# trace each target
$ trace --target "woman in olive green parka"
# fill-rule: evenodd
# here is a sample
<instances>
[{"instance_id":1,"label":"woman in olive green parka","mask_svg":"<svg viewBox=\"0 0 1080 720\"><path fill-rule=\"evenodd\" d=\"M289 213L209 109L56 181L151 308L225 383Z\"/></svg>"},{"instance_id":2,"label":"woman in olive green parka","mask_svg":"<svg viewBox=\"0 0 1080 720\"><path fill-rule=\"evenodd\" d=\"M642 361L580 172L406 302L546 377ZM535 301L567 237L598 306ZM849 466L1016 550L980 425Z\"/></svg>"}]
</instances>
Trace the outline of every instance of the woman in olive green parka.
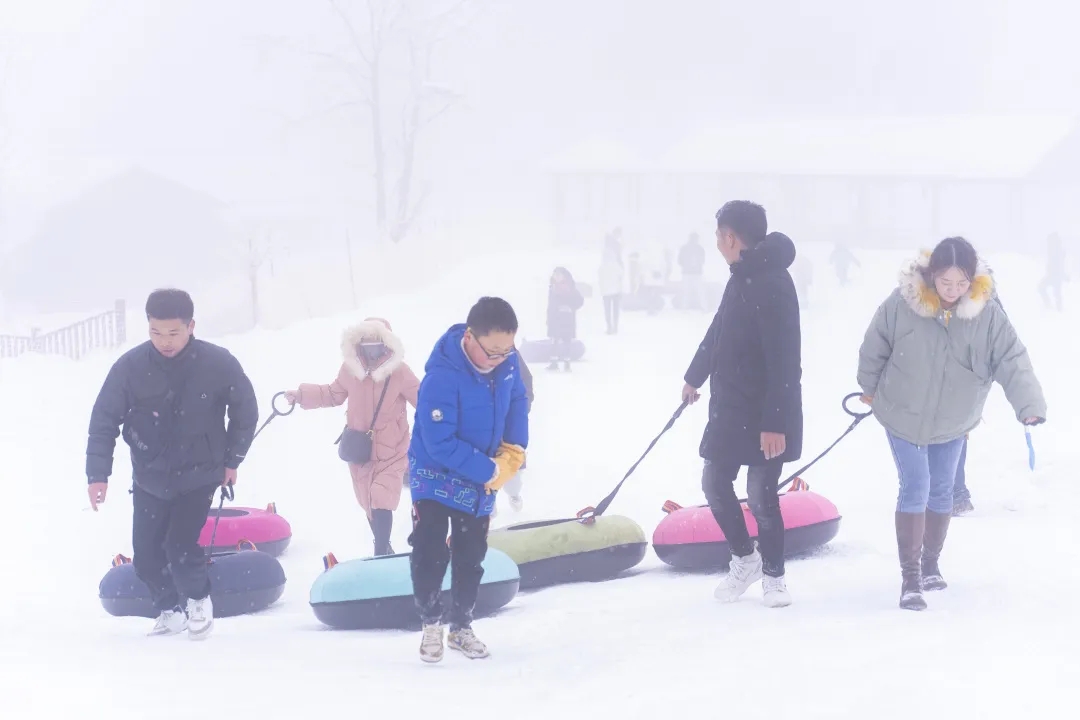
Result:
<instances>
[{"instance_id":1,"label":"woman in olive green parka","mask_svg":"<svg viewBox=\"0 0 1080 720\"><path fill-rule=\"evenodd\" d=\"M900 485L895 515L896 533L902 574L901 607L918 610L927 607L921 591L946 588L938 563L951 518L953 485L964 438L979 422L993 380L1000 384L1019 421L1030 426L1044 421L1047 406L1026 349L1000 305L993 300L993 275L964 238L948 238L901 269L899 285L877 309L860 347L857 379L865 398L886 432L898 473Z\"/></svg>"}]
</instances>

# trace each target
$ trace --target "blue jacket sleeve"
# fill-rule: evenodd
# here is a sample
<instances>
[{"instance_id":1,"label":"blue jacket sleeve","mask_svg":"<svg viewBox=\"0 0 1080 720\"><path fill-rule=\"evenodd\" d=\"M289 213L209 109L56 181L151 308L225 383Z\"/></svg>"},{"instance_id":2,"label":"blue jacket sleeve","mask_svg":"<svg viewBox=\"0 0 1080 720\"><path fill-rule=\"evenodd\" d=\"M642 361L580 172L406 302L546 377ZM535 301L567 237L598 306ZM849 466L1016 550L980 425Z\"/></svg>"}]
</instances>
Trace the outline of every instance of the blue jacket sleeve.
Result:
<instances>
[{"instance_id":1,"label":"blue jacket sleeve","mask_svg":"<svg viewBox=\"0 0 1080 720\"><path fill-rule=\"evenodd\" d=\"M465 479L480 484L486 483L494 476L496 467L493 460L479 449L461 440L457 435L459 420L459 407L457 381L450 372L435 370L427 374L419 387L414 432L418 432L427 455L444 467L459 474Z\"/></svg>"},{"instance_id":2,"label":"blue jacket sleeve","mask_svg":"<svg viewBox=\"0 0 1080 720\"><path fill-rule=\"evenodd\" d=\"M508 412L503 437L503 441L509 444L517 445L527 449L529 437L528 426L529 400L519 361L518 371L515 373Z\"/></svg>"}]
</instances>

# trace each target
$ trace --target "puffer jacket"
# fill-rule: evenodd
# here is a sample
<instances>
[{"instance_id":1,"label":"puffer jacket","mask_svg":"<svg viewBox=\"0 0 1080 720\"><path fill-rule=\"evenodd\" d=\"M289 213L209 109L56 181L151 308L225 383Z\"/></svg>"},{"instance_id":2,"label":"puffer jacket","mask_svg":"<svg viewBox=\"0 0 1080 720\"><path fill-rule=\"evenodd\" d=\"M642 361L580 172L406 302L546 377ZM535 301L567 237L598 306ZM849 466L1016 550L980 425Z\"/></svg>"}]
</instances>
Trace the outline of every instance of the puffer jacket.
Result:
<instances>
[{"instance_id":1,"label":"puffer jacket","mask_svg":"<svg viewBox=\"0 0 1080 720\"><path fill-rule=\"evenodd\" d=\"M925 251L902 269L898 288L879 306L866 332L859 353L857 381L864 394L871 396L874 416L891 434L916 445L945 443L965 435L978 425L993 380L1000 383L1019 420L1046 417L1046 403L1026 349L999 303L990 301L995 297L993 276L988 266L981 260L970 290L951 311L943 309L936 291L925 282L922 271L929 266L930 253Z\"/></svg>"},{"instance_id":2,"label":"puffer jacket","mask_svg":"<svg viewBox=\"0 0 1080 720\"><path fill-rule=\"evenodd\" d=\"M519 368L519 358L515 352L488 374L480 373L469 361L462 346L466 325L460 324L451 327L437 342L425 366L426 374L420 384L412 437L408 451L412 501L434 500L450 508L481 517L491 515L497 493L487 494L483 486L494 476L496 466L493 460L502 442L527 448L529 439L527 393Z\"/></svg>"}]
</instances>

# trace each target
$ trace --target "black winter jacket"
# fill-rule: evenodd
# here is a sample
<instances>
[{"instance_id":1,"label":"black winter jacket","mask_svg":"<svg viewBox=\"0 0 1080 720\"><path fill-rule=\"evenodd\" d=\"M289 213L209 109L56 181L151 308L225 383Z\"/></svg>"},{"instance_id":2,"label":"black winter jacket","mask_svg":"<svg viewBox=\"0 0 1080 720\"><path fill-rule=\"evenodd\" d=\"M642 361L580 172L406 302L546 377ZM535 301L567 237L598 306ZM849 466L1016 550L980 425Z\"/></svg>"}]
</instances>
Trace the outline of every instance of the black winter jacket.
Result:
<instances>
[{"instance_id":1,"label":"black winter jacket","mask_svg":"<svg viewBox=\"0 0 1080 720\"><path fill-rule=\"evenodd\" d=\"M803 429L800 309L795 288L788 270L795 258L795 246L787 236L774 232L756 246L743 251L741 259L731 266L731 278L726 287L720 307L683 380L696 389L710 379L709 417L700 448L701 457L719 463L745 466L766 464L760 441L761 432L783 433L786 437L786 452L778 459L788 463L799 459L802 453Z\"/></svg>"},{"instance_id":2,"label":"black winter jacket","mask_svg":"<svg viewBox=\"0 0 1080 720\"><path fill-rule=\"evenodd\" d=\"M130 448L134 482L142 489L166 501L190 491L222 483L225 468L237 468L243 460L252 441L258 418L258 406L252 385L237 359L222 347L193 338L177 356L166 359L148 341L123 354L110 369L91 412L87 449L86 472L89 482L107 482L112 470L115 441L120 432Z\"/></svg>"},{"instance_id":3,"label":"black winter jacket","mask_svg":"<svg viewBox=\"0 0 1080 720\"><path fill-rule=\"evenodd\" d=\"M572 340L576 338L576 313L584 305L584 298L572 277L568 284L562 285L549 284L549 294L547 310L547 330L549 338L559 340Z\"/></svg>"}]
</instances>

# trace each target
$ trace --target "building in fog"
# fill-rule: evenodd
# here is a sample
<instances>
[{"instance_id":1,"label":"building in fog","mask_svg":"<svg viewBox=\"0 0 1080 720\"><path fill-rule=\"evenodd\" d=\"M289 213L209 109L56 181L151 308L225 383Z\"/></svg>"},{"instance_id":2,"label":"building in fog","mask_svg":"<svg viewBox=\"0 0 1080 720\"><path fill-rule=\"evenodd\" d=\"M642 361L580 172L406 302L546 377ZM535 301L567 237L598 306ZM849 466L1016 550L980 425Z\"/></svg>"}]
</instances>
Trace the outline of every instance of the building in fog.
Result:
<instances>
[{"instance_id":1,"label":"building in fog","mask_svg":"<svg viewBox=\"0 0 1080 720\"><path fill-rule=\"evenodd\" d=\"M224 204L211 196L164 177L139 169L132 169L97 184L71 200L50 209L33 239L14 249L3 264L2 276L7 301L35 312L64 312L112 306L115 300L124 299L138 308L153 288L174 285L194 291L235 272L235 260L239 250Z\"/></svg>"},{"instance_id":2,"label":"building in fog","mask_svg":"<svg viewBox=\"0 0 1080 720\"><path fill-rule=\"evenodd\" d=\"M590 243L614 226L637 228L640 235L678 239L692 229L708 231L713 213L727 200L738 198L759 201L768 209L771 224L803 240L898 248L929 244L949 234L970 236L980 247L1003 248L1018 238L1040 245L1048 232L1080 227L1074 203L1068 201L1080 184L1043 166L1066 145L1076 122L1068 117L865 117L845 116L750 121L708 128L683 139L665 150L642 157L632 146L594 141L561 154L547 168L553 183L555 220L562 243ZM1080 155L1080 137L1075 137L1076 152Z\"/></svg>"}]
</instances>

